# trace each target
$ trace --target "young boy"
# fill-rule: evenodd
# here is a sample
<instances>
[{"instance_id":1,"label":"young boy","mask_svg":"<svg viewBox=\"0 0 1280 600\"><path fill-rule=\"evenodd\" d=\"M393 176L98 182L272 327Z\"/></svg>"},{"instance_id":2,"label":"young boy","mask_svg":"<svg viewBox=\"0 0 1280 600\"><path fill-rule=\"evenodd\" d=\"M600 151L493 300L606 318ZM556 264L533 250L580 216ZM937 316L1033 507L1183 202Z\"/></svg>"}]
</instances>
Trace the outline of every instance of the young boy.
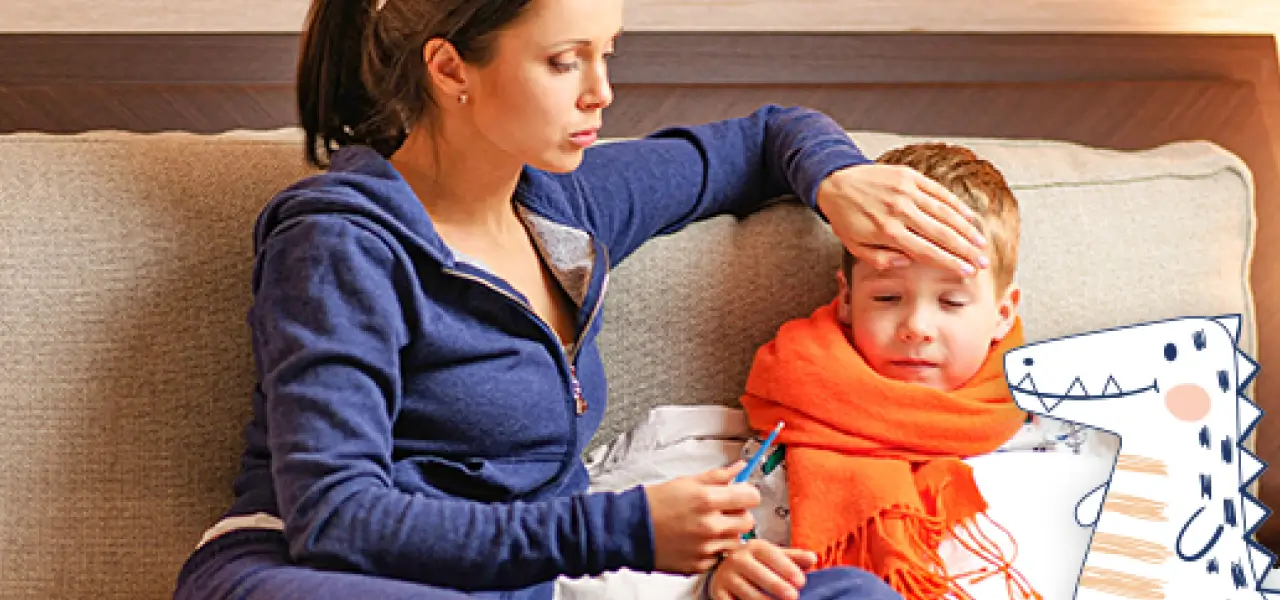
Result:
<instances>
[{"instance_id":1,"label":"young boy","mask_svg":"<svg viewBox=\"0 0 1280 600\"><path fill-rule=\"evenodd\" d=\"M807 317L789 322L756 355L742 401L752 429L765 433L784 420L778 448L755 478L766 500L756 512L757 537L722 559L705 589L713 600L756 598L755 589L788 599L801 570L837 565L855 566L879 575L908 600L931 600L950 595L969 597L938 556L938 544L948 535L983 558L1026 594L1035 597L993 542L977 530L977 519L987 507L963 458L995 451L1015 436L1028 417L1011 399L1003 372L1003 354L1024 342L1017 312L1021 293L1013 279L1017 258L1019 216L1017 203L1000 171L965 148L943 144L915 144L887 152L878 162L910 166L947 187L979 214L976 224L990 242L987 255L993 267L963 280L926 263L878 271L847 256L838 275L839 296Z\"/></svg>"}]
</instances>

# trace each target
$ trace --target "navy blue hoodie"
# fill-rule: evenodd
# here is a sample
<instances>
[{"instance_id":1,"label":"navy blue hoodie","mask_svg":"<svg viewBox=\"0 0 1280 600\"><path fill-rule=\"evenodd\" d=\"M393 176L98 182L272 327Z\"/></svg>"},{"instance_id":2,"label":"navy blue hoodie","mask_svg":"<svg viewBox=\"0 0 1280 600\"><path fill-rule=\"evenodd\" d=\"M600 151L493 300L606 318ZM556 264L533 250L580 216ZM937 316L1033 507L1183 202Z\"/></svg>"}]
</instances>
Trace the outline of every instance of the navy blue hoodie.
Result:
<instances>
[{"instance_id":1,"label":"navy blue hoodie","mask_svg":"<svg viewBox=\"0 0 1280 600\"><path fill-rule=\"evenodd\" d=\"M819 182L836 169L869 162L835 122L811 110L766 106L743 118L661 131L642 139L598 144L586 150L581 167L565 175L524 168L513 200L541 255L577 307L578 339L565 347L516 290L476 262L447 248L413 191L385 159L367 147L347 147L334 154L331 168L285 189L264 208L256 228L250 321L258 380L232 515L265 512L282 517L291 556L300 564L404 579L464 590L521 590L513 598L551 598L551 580L626 568L644 572L654 569L654 543L646 498L641 487L620 493L585 493L589 482L579 456L602 420L606 405L606 377L595 343L608 272L646 240L716 214L748 214L776 197L793 194L813 207Z\"/></svg>"}]
</instances>

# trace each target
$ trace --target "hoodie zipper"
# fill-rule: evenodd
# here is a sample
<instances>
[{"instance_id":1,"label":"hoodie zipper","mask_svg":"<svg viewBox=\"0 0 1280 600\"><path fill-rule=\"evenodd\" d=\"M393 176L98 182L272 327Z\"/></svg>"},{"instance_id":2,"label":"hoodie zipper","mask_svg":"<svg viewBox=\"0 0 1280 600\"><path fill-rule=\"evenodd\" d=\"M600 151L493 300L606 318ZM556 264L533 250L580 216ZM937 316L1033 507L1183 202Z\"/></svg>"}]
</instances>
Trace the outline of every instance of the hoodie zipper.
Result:
<instances>
[{"instance_id":1,"label":"hoodie zipper","mask_svg":"<svg viewBox=\"0 0 1280 600\"><path fill-rule=\"evenodd\" d=\"M585 413L588 408L587 403L582 392L581 386L576 374L576 366L571 363L570 366L571 380L575 404L575 410L577 415L581 415Z\"/></svg>"},{"instance_id":2,"label":"hoodie zipper","mask_svg":"<svg viewBox=\"0 0 1280 600\"><path fill-rule=\"evenodd\" d=\"M481 277L445 267L443 271L447 274L483 285L513 302L541 327L545 333L551 337L559 353L569 367L571 390L574 400L574 413L580 416L588 410L589 406L582 391L582 387L576 373L576 361L581 348L583 339L591 327L602 305L607 286L609 274L606 269L599 293L586 323L575 339L572 350L572 356L565 352L558 338L547 323L526 304L517 297ZM607 249L600 247L604 255L606 268L609 263Z\"/></svg>"}]
</instances>

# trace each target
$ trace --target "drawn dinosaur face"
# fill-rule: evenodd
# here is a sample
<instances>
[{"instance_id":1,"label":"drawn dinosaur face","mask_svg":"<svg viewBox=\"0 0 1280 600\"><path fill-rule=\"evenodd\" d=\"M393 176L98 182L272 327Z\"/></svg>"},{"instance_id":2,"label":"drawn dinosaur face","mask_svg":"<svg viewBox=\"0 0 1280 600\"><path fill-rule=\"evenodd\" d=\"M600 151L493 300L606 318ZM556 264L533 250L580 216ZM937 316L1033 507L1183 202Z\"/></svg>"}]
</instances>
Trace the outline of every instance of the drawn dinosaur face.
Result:
<instances>
[{"instance_id":1,"label":"drawn dinosaur face","mask_svg":"<svg viewBox=\"0 0 1280 600\"><path fill-rule=\"evenodd\" d=\"M1167 431L1166 425L1181 425L1196 430L1215 422L1234 429L1237 390L1251 379L1256 369L1254 362L1236 348L1240 319L1235 315L1215 318L1183 318L1105 330L1026 345L1005 354L1006 377L1016 401L1022 409L1122 435L1150 431Z\"/></svg>"},{"instance_id":2,"label":"drawn dinosaur face","mask_svg":"<svg viewBox=\"0 0 1280 600\"><path fill-rule=\"evenodd\" d=\"M1273 556L1249 538L1269 513L1247 490L1261 473L1265 465L1243 445L1262 413L1242 392L1257 371L1256 363L1238 348L1240 317L1234 315L1211 318L1190 317L1142 324L1033 343L1009 352L1004 356L1007 381L1018 405L1027 411L1110 432L1120 437L1121 452L1110 481L1091 492L1076 507L1080 523L1095 523L1107 510L1124 518L1106 523L1093 574L1126 568L1106 540L1124 540L1130 548L1146 544L1182 561L1175 569L1180 574L1199 573L1222 580L1238 591L1253 586L1269 573ZM1094 579L1082 577L1081 586Z\"/></svg>"}]
</instances>

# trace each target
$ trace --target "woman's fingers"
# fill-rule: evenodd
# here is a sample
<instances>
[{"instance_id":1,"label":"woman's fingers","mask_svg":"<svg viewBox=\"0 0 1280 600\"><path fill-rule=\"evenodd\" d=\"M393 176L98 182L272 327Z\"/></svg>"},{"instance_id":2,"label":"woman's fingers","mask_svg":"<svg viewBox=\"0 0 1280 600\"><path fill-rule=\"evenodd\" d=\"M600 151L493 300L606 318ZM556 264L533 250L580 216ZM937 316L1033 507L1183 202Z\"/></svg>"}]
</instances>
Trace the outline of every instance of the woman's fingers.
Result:
<instances>
[{"instance_id":1,"label":"woman's fingers","mask_svg":"<svg viewBox=\"0 0 1280 600\"><path fill-rule=\"evenodd\" d=\"M922 191L912 194L915 203L904 203L905 208L901 210L901 222L902 227L924 241L929 251L927 257L936 260L942 259L941 265L954 268L957 261L967 263L975 269L985 267L986 257L982 250L972 243L966 236L979 236L977 229L971 224L965 222L959 231L935 213L943 213L942 217L956 219L959 215L935 198L925 196ZM901 233L895 240L900 243L911 242L910 238ZM911 246L906 246L907 251L911 251Z\"/></svg>"},{"instance_id":2,"label":"woman's fingers","mask_svg":"<svg viewBox=\"0 0 1280 600\"><path fill-rule=\"evenodd\" d=\"M746 462L742 460L738 460L731 464L721 467L714 468L694 476L695 480L703 484L712 485L721 484L719 485L729 484L739 472L745 466Z\"/></svg>"},{"instance_id":3,"label":"woman's fingers","mask_svg":"<svg viewBox=\"0 0 1280 600\"><path fill-rule=\"evenodd\" d=\"M986 246L987 241L977 227L972 221L976 219L973 210L966 205L934 180L916 173L915 177L919 190L916 203L922 212L932 217L950 237L959 238L952 241L949 248L953 253L975 259Z\"/></svg>"},{"instance_id":4,"label":"woman's fingers","mask_svg":"<svg viewBox=\"0 0 1280 600\"><path fill-rule=\"evenodd\" d=\"M905 253L882 245L861 245L849 251L859 261L867 264L875 270L880 271L892 268L902 268L910 265L912 261Z\"/></svg>"},{"instance_id":5,"label":"woman's fingers","mask_svg":"<svg viewBox=\"0 0 1280 600\"><path fill-rule=\"evenodd\" d=\"M732 550L741 545L741 536L751 531L755 526L755 522L751 513L747 511L730 511L704 517L707 521L708 529L714 538L713 542L718 546L714 551L725 550Z\"/></svg>"},{"instance_id":6,"label":"woman's fingers","mask_svg":"<svg viewBox=\"0 0 1280 600\"><path fill-rule=\"evenodd\" d=\"M876 243L863 243L855 238L851 244L849 239L842 239L846 247L856 260L867 264L876 270L905 267L914 262L921 261L930 262L954 271L962 276L973 275L973 267L967 262L943 250L932 242L913 231L899 218L882 219L883 226L876 234Z\"/></svg>"},{"instance_id":7,"label":"woman's fingers","mask_svg":"<svg viewBox=\"0 0 1280 600\"><path fill-rule=\"evenodd\" d=\"M910 210L903 215L915 223L908 223L908 227L954 255L960 257L974 265L983 260L983 248L987 246L987 242L978 228L946 201L922 187L919 191L911 194L915 199L915 210ZM936 181L923 176L918 178L920 183L928 183L941 188Z\"/></svg>"},{"instance_id":8,"label":"woman's fingers","mask_svg":"<svg viewBox=\"0 0 1280 600\"><path fill-rule=\"evenodd\" d=\"M703 503L699 508L708 512L737 513L751 509L759 505L761 498L759 490L750 484L730 484L728 485L707 485L703 490L702 497Z\"/></svg>"},{"instance_id":9,"label":"woman's fingers","mask_svg":"<svg viewBox=\"0 0 1280 600\"><path fill-rule=\"evenodd\" d=\"M956 214L958 221L948 221L956 225L965 224L977 217L975 211L944 186L936 181L912 169L907 172L912 174L917 186L928 195L942 202ZM978 244L978 238L971 235L970 239Z\"/></svg>"}]
</instances>

